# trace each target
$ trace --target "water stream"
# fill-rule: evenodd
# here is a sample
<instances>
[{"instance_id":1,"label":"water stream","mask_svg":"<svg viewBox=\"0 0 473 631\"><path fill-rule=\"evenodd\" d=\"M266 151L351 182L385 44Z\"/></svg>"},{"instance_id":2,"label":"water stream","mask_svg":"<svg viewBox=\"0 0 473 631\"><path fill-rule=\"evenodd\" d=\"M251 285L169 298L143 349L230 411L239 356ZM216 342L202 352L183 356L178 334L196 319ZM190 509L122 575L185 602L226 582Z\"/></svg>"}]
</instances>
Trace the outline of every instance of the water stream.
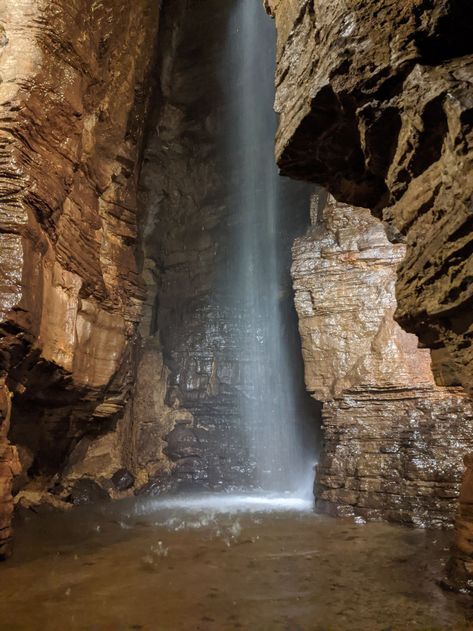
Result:
<instances>
[{"instance_id":1,"label":"water stream","mask_svg":"<svg viewBox=\"0 0 473 631\"><path fill-rule=\"evenodd\" d=\"M231 70L231 80L237 88L228 93L230 118L225 133L229 136L234 164L230 201L239 220L235 224L233 236L237 257L233 287L236 309L240 311L239 341L243 357L249 360L241 362L240 408L247 435L250 463L254 471L255 486L265 491L310 494L315 446L308 452L303 449L302 422L297 400L288 316L287 299L292 300L292 293L288 287L290 261L283 251L284 247L289 251L290 243L284 243L283 217L292 211L288 190L297 190L298 184L280 179L274 160L274 140L277 123L273 108L274 91L275 31L260 2L253 0L238 0L235 4L229 25L224 62ZM302 202L309 209L308 190L303 190Z\"/></svg>"}]
</instances>

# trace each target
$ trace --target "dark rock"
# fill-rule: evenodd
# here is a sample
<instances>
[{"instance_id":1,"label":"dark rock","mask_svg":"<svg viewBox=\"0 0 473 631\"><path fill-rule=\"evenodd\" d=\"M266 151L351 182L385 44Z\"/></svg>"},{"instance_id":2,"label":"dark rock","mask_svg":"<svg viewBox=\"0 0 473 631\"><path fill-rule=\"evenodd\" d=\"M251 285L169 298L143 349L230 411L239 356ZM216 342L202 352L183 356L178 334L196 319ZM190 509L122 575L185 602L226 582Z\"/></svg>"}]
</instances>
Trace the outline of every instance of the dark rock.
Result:
<instances>
[{"instance_id":1,"label":"dark rock","mask_svg":"<svg viewBox=\"0 0 473 631\"><path fill-rule=\"evenodd\" d=\"M186 426L179 423L170 433L166 438L167 446L164 451L172 461L177 461L182 459L195 458L201 456L202 452L199 441L193 430Z\"/></svg>"},{"instance_id":2,"label":"dark rock","mask_svg":"<svg viewBox=\"0 0 473 631\"><path fill-rule=\"evenodd\" d=\"M73 504L78 505L104 502L110 500L110 497L106 490L101 487L98 483L93 480L84 477L83 479L77 480L70 491L70 500Z\"/></svg>"},{"instance_id":3,"label":"dark rock","mask_svg":"<svg viewBox=\"0 0 473 631\"><path fill-rule=\"evenodd\" d=\"M124 491L129 489L133 486L135 482L135 478L129 470L122 468L115 472L111 479L112 482L115 488L120 491Z\"/></svg>"}]
</instances>

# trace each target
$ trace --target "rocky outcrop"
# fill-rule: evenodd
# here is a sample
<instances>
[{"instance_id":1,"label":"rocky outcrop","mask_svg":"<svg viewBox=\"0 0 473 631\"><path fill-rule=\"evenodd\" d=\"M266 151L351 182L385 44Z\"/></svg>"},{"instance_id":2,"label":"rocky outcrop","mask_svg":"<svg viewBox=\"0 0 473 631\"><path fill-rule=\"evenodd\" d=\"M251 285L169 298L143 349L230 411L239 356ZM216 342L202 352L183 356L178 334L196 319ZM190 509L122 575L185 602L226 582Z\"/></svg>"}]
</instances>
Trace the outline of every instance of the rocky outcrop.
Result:
<instances>
[{"instance_id":1,"label":"rocky outcrop","mask_svg":"<svg viewBox=\"0 0 473 631\"><path fill-rule=\"evenodd\" d=\"M15 393L10 435L11 440L34 455L28 466L34 474L49 477L59 471L68 452L83 435L96 436L112 428L116 417L121 414L131 386L133 362L132 349L144 297L137 264L136 191L143 123L146 111L148 74L151 66L159 16L159 6L150 0L105 0L97 4L86 1L6 0L0 18L0 114L2 121L0 152L0 369L8 371L8 384ZM7 513L0 510L0 523L6 528ZM2 473L7 448L2 444Z\"/></svg>"},{"instance_id":2,"label":"rocky outcrop","mask_svg":"<svg viewBox=\"0 0 473 631\"><path fill-rule=\"evenodd\" d=\"M357 4L319 0L266 0L267 9L275 16L278 32L277 109L281 115L277 144L277 159L283 174L323 184L339 201L371 208L384 221L391 241L406 241L406 254L398 269L396 319L425 345L436 350L434 357L441 361L437 372L441 380L473 388L472 345L473 336L471 215L473 194L472 75L473 64L472 5L466 1L441 0L400 3L395 0L371 1Z\"/></svg>"},{"instance_id":3,"label":"rocky outcrop","mask_svg":"<svg viewBox=\"0 0 473 631\"><path fill-rule=\"evenodd\" d=\"M306 236L296 240L293 250L294 261L292 271L302 344L307 388L315 398L324 402L323 415L324 444L317 471L316 494L319 507L337 515L356 515L368 519L385 519L424 526L444 526L452 523L462 472L462 457L473 446L473 404L460 388L444 388L435 385L430 367L429 350L417 349L417 337L403 331L394 319L396 304L394 289L397 267L404 257L404 244L392 244L387 240L382 224L365 209L340 204L331 197L325 206L321 195L318 207L314 201L312 226Z\"/></svg>"}]
</instances>

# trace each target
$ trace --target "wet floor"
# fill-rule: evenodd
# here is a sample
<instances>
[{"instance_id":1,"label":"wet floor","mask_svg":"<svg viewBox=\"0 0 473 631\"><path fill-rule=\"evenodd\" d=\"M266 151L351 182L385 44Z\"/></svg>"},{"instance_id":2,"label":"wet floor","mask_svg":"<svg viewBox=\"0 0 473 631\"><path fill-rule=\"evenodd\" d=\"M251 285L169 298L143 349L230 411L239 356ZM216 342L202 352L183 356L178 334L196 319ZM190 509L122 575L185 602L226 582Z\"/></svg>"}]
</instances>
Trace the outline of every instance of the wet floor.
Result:
<instances>
[{"instance_id":1,"label":"wet floor","mask_svg":"<svg viewBox=\"0 0 473 631\"><path fill-rule=\"evenodd\" d=\"M244 631L429 631L449 629L460 631L473 628L466 624L464 602L436 587L435 580L442 574L441 560L447 558L450 534L407 529L383 524L356 524L313 514L309 503L301 501L260 501L253 498L199 498L183 505L179 502L120 503L100 509L76 509L73 513L35 516L18 524L15 558L0 566L0 630L62 631L67 630Z\"/></svg>"}]
</instances>

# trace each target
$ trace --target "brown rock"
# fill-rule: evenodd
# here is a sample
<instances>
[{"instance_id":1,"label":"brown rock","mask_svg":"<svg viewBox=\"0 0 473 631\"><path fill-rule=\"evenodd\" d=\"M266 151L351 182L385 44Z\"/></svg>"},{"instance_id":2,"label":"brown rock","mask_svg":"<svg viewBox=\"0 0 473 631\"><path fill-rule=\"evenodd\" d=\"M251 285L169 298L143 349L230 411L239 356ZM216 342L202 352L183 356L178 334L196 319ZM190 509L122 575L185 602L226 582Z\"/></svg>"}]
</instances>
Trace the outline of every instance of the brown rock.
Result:
<instances>
[{"instance_id":1,"label":"brown rock","mask_svg":"<svg viewBox=\"0 0 473 631\"><path fill-rule=\"evenodd\" d=\"M460 490L459 502L455 527L455 542L452 548L452 555L448 567L448 577L445 582L444 586L455 590L473 592L473 454L469 453L464 459L464 463L466 468Z\"/></svg>"},{"instance_id":2,"label":"brown rock","mask_svg":"<svg viewBox=\"0 0 473 631\"><path fill-rule=\"evenodd\" d=\"M406 241L406 255L398 270L396 319L408 330L416 334L424 345L443 350L443 366L449 366L450 380L473 389L472 350L473 317L470 304L472 288L471 199L473 194L471 77L473 65L472 3L446 0L400 2L388 0L357 3L317 0L267 0L266 4L275 17L278 31L277 109L281 116L276 151L282 174L317 182L325 187L340 201L368 207L384 220L390 239Z\"/></svg>"},{"instance_id":3,"label":"brown rock","mask_svg":"<svg viewBox=\"0 0 473 631\"><path fill-rule=\"evenodd\" d=\"M0 377L0 560L5 558L9 555L11 546L11 537L12 533L10 525L11 516L13 511L12 482L14 476L20 474L20 465L17 452L15 447L9 444L7 436L9 428L11 412L11 394L7 386L3 377Z\"/></svg>"},{"instance_id":4,"label":"brown rock","mask_svg":"<svg viewBox=\"0 0 473 631\"><path fill-rule=\"evenodd\" d=\"M101 3L34 0L6 0L2 6L0 41L0 111L2 122L0 190L2 199L0 211L0 368L9 370L9 382L16 393L10 432L11 440L23 445L35 455L35 469L49 477L58 472L72 446L86 433L98 436L122 411L132 386L133 357L130 348L135 339L144 296L136 259L137 226L136 194L142 133L147 104L148 82L158 24L159 6L151 0L106 0ZM8 479L0 500L0 519L7 537L11 503ZM14 460L14 449L5 445L5 435L0 435L2 475L7 479Z\"/></svg>"},{"instance_id":5,"label":"brown rock","mask_svg":"<svg viewBox=\"0 0 473 631\"><path fill-rule=\"evenodd\" d=\"M430 351L417 348L417 338L402 330L393 317L396 306L394 291L396 269L404 254L405 245L389 243L381 224L368 210L340 204L331 197L325 207L321 198L317 213L314 202L313 224L306 236L296 240L293 250L294 261L292 271L302 344L307 388L315 398L324 402L323 413L324 448L317 469L316 492L319 507L337 515L358 515L368 519L385 519L423 526L449 526L453 519L462 471L461 460L473 444L473 404L460 388L442 388L435 385L430 367Z\"/></svg>"}]
</instances>

